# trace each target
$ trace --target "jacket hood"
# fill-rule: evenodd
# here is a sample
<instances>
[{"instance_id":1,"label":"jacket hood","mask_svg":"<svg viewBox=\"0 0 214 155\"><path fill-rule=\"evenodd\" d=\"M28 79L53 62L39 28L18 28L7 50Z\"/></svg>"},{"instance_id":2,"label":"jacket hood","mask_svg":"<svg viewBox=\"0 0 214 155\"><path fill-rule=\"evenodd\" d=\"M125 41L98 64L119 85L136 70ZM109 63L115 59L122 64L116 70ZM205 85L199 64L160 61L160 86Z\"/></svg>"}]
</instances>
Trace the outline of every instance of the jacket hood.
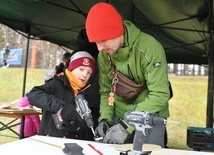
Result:
<instances>
[{"instance_id":1,"label":"jacket hood","mask_svg":"<svg viewBox=\"0 0 214 155\"><path fill-rule=\"evenodd\" d=\"M127 60L128 56L129 58L130 51L133 46L132 46L137 38L140 34L141 33L140 29L136 28L136 27L132 22L128 21L126 21L122 22L124 23L125 30L124 37L124 47L120 48L115 54L111 56L112 58L122 62ZM133 35L130 35L131 34Z\"/></svg>"},{"instance_id":2,"label":"jacket hood","mask_svg":"<svg viewBox=\"0 0 214 155\"><path fill-rule=\"evenodd\" d=\"M124 20L126 21L122 22L124 23L125 31L124 35L125 33L124 39L125 47L127 46L131 46L139 36L141 32L141 30L136 27L132 22Z\"/></svg>"}]
</instances>

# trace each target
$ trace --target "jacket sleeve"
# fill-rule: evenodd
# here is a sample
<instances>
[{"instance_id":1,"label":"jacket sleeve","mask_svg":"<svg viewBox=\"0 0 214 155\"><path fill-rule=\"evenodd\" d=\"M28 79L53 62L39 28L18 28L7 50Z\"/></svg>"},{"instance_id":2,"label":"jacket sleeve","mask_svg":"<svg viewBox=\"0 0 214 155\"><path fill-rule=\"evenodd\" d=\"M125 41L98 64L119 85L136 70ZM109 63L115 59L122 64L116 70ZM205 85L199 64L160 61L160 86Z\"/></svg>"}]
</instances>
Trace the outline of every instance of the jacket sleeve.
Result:
<instances>
[{"instance_id":1,"label":"jacket sleeve","mask_svg":"<svg viewBox=\"0 0 214 155\"><path fill-rule=\"evenodd\" d=\"M148 95L146 96L144 100L140 101L137 105L137 106L136 110L143 111L148 111L153 113L158 112L163 113L161 112L165 111L163 115L167 117L168 114L166 112L168 108L168 101L170 96L167 69L167 64L165 56L165 53L162 47L159 43L152 39L149 43L154 45L150 47L148 51L146 51L146 56L147 64L141 65L143 66L145 71L144 74L146 81L148 91Z\"/></svg>"},{"instance_id":2,"label":"jacket sleeve","mask_svg":"<svg viewBox=\"0 0 214 155\"><path fill-rule=\"evenodd\" d=\"M60 85L56 83L60 82L62 81L56 80L52 80L50 81L45 83L44 85L38 86L33 87L29 94L28 95L28 99L31 104L35 106L44 110L49 111L55 113L65 104L65 102L55 97L54 91L60 91L59 87Z\"/></svg>"}]
</instances>

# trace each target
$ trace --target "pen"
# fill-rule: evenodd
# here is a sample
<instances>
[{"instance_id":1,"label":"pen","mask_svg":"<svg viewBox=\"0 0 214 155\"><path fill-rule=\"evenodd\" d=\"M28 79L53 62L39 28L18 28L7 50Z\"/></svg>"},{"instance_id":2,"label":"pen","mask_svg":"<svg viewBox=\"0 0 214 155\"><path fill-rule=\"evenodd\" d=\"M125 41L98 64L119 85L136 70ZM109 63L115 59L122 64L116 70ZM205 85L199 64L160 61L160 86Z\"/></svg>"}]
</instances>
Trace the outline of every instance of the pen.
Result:
<instances>
[{"instance_id":1,"label":"pen","mask_svg":"<svg viewBox=\"0 0 214 155\"><path fill-rule=\"evenodd\" d=\"M103 153L98 150L93 146L90 144L87 145L90 147L100 155L103 155Z\"/></svg>"}]
</instances>

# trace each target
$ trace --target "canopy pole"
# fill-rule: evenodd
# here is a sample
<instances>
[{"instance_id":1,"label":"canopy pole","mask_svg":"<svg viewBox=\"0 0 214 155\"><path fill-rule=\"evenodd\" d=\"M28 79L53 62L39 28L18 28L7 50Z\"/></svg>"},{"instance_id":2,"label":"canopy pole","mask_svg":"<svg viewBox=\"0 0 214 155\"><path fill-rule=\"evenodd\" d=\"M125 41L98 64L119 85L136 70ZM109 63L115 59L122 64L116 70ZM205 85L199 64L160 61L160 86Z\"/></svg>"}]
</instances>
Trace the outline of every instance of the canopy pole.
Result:
<instances>
[{"instance_id":1,"label":"canopy pole","mask_svg":"<svg viewBox=\"0 0 214 155\"><path fill-rule=\"evenodd\" d=\"M27 44L27 48L26 57L24 71L23 88L22 91L22 97L26 96L25 95L26 80L27 72L28 60L29 50L30 36L31 26L29 23L27 26L26 24L27 33L28 31Z\"/></svg>"},{"instance_id":2,"label":"canopy pole","mask_svg":"<svg viewBox=\"0 0 214 155\"><path fill-rule=\"evenodd\" d=\"M214 103L214 50L214 26L214 4L213 0L211 0L211 14L210 21L211 25L210 38L210 47L208 53L208 62L209 66L208 75L208 86L207 103L207 117L206 126L210 128L213 128L214 121L214 105L213 107Z\"/></svg>"}]
</instances>

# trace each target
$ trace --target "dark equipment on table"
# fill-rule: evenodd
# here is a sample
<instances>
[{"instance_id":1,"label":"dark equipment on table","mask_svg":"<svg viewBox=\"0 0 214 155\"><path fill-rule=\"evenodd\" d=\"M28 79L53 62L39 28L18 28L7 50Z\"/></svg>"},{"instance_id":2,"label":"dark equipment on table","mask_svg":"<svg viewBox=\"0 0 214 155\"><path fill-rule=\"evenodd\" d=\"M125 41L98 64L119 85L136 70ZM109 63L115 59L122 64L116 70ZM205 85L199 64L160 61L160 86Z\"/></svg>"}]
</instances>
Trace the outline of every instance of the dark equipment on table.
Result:
<instances>
[{"instance_id":1,"label":"dark equipment on table","mask_svg":"<svg viewBox=\"0 0 214 155\"><path fill-rule=\"evenodd\" d=\"M84 149L77 144L75 143L65 143L64 146L65 144L65 148L62 150L65 155L83 155L82 150Z\"/></svg>"},{"instance_id":2,"label":"dark equipment on table","mask_svg":"<svg viewBox=\"0 0 214 155\"><path fill-rule=\"evenodd\" d=\"M195 150L214 150L214 130L213 128L209 128L193 127L188 127L187 130L187 143L188 147L193 148Z\"/></svg>"}]
</instances>

